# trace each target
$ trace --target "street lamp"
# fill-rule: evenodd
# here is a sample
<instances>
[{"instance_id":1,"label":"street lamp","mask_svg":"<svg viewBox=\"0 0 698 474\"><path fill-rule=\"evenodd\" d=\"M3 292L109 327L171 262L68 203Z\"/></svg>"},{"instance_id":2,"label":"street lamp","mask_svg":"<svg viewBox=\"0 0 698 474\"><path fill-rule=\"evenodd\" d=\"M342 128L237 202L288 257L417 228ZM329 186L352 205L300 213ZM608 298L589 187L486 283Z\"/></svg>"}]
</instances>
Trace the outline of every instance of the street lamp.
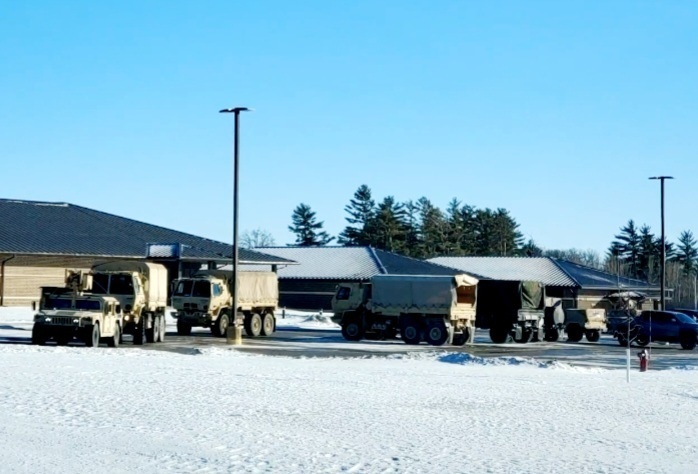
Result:
<instances>
[{"instance_id":1,"label":"street lamp","mask_svg":"<svg viewBox=\"0 0 698 474\"><path fill-rule=\"evenodd\" d=\"M229 344L241 344L242 328L241 322L238 316L238 284L237 280L238 262L238 173L239 124L239 116L241 112L252 110L245 107L234 107L236 108L222 109L219 113L234 113L234 195L233 224L233 248L232 265L233 295L232 324L229 325L226 331L226 342Z\"/></svg>"},{"instance_id":2,"label":"street lamp","mask_svg":"<svg viewBox=\"0 0 698 474\"><path fill-rule=\"evenodd\" d=\"M660 180L661 186L661 259L661 272L660 289L661 293L660 298L660 310L665 311L665 272L666 250L665 228L664 219L664 183L666 179L675 179L670 176L656 176L648 178L651 180Z\"/></svg>"}]
</instances>

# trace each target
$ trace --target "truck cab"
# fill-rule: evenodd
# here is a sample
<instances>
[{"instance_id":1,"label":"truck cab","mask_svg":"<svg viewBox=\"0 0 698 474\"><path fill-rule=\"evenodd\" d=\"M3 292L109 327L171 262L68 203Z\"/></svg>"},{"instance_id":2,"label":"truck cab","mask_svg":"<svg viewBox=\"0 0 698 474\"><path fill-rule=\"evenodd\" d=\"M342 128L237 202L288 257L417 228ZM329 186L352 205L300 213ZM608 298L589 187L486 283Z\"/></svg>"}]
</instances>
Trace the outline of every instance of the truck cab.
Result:
<instances>
[{"instance_id":1,"label":"truck cab","mask_svg":"<svg viewBox=\"0 0 698 474\"><path fill-rule=\"evenodd\" d=\"M332 305L333 315L330 319L336 324L341 325L343 314L348 311L356 311L367 303L371 297L371 283L352 282L354 283L342 283L337 286L332 299Z\"/></svg>"},{"instance_id":2,"label":"truck cab","mask_svg":"<svg viewBox=\"0 0 698 474\"><path fill-rule=\"evenodd\" d=\"M172 296L172 305L175 309L174 318L188 326L196 326L213 327L221 313L226 311L230 312L232 297L226 281L211 275L204 275L199 277L183 278L175 281ZM182 324L178 324L178 328L182 329Z\"/></svg>"}]
</instances>

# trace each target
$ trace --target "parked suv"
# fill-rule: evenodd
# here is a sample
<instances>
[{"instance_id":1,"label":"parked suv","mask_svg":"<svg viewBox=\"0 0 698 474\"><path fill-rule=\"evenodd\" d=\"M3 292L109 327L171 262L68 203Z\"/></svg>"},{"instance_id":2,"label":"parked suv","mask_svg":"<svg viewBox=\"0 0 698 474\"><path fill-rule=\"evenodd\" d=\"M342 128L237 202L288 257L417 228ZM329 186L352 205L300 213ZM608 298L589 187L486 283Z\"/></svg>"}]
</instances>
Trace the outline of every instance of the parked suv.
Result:
<instances>
[{"instance_id":1,"label":"parked suv","mask_svg":"<svg viewBox=\"0 0 698 474\"><path fill-rule=\"evenodd\" d=\"M650 341L656 341L674 343L679 343L683 349L690 350L694 349L698 343L698 323L685 314L675 311L644 311L630 322L630 343L635 343L640 346L646 346ZM618 328L614 336L622 346L628 346L628 329Z\"/></svg>"}]
</instances>

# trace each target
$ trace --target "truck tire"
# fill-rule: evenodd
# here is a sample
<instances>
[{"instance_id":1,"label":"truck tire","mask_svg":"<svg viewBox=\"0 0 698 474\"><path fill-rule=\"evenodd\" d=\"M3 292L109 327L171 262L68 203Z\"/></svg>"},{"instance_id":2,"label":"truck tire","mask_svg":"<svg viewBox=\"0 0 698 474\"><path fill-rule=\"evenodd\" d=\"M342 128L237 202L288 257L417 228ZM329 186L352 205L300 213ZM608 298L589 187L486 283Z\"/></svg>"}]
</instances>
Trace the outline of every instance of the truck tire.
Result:
<instances>
[{"instance_id":1,"label":"truck tire","mask_svg":"<svg viewBox=\"0 0 698 474\"><path fill-rule=\"evenodd\" d=\"M261 334L262 322L260 315L257 313L251 313L248 318L247 314L244 321L244 325L247 336L252 337L257 337Z\"/></svg>"},{"instance_id":2,"label":"truck tire","mask_svg":"<svg viewBox=\"0 0 698 474\"><path fill-rule=\"evenodd\" d=\"M489 332L491 341L496 344L506 343L509 337L509 330L506 328L498 327L494 326L496 327L491 327Z\"/></svg>"},{"instance_id":3,"label":"truck tire","mask_svg":"<svg viewBox=\"0 0 698 474\"><path fill-rule=\"evenodd\" d=\"M435 346L440 346L447 342L450 336L449 329L443 319L432 319L427 324L425 337L427 344Z\"/></svg>"},{"instance_id":4,"label":"truck tire","mask_svg":"<svg viewBox=\"0 0 698 474\"><path fill-rule=\"evenodd\" d=\"M47 334L43 327L37 324L33 326L32 332L31 341L33 345L45 345L48 339Z\"/></svg>"},{"instance_id":5,"label":"truck tire","mask_svg":"<svg viewBox=\"0 0 698 474\"><path fill-rule=\"evenodd\" d=\"M345 318L342 322L341 329L342 335L346 341L360 341L364 336L364 330L362 322L361 317L356 315Z\"/></svg>"},{"instance_id":6,"label":"truck tire","mask_svg":"<svg viewBox=\"0 0 698 474\"><path fill-rule=\"evenodd\" d=\"M230 324L230 318L227 312L221 313L216 321L214 328L214 335L221 337L226 337L228 328Z\"/></svg>"},{"instance_id":7,"label":"truck tire","mask_svg":"<svg viewBox=\"0 0 698 474\"><path fill-rule=\"evenodd\" d=\"M623 335L624 334L619 334L617 337L618 342L620 346L625 347L630 347L627 336Z\"/></svg>"},{"instance_id":8,"label":"truck tire","mask_svg":"<svg viewBox=\"0 0 698 474\"><path fill-rule=\"evenodd\" d=\"M134 326L133 341L134 345L143 345L146 339L144 323L143 319L141 318L140 322Z\"/></svg>"},{"instance_id":9,"label":"truck tire","mask_svg":"<svg viewBox=\"0 0 698 474\"><path fill-rule=\"evenodd\" d=\"M642 333L639 333L636 337L634 341L638 346L643 347L647 346L648 345L650 341L648 336Z\"/></svg>"},{"instance_id":10,"label":"truck tire","mask_svg":"<svg viewBox=\"0 0 698 474\"><path fill-rule=\"evenodd\" d=\"M146 342L151 343L155 343L155 336L156 316L153 314L149 314L145 315L142 315L141 319L143 324L145 328L145 338ZM147 320L150 319L150 327L148 328Z\"/></svg>"},{"instance_id":11,"label":"truck tire","mask_svg":"<svg viewBox=\"0 0 698 474\"><path fill-rule=\"evenodd\" d=\"M421 325L418 319L413 317L408 316L404 316L402 319L400 332L402 340L407 344L411 345L415 345L421 343Z\"/></svg>"},{"instance_id":12,"label":"truck tire","mask_svg":"<svg viewBox=\"0 0 698 474\"><path fill-rule=\"evenodd\" d=\"M550 342L557 342L559 339L560 335L559 330L555 327L554 327L545 331L545 341Z\"/></svg>"},{"instance_id":13,"label":"truck tire","mask_svg":"<svg viewBox=\"0 0 698 474\"><path fill-rule=\"evenodd\" d=\"M462 333L458 333L454 334L452 342L452 345L457 346L462 346L468 341L470 336L470 332L469 328L464 328Z\"/></svg>"},{"instance_id":14,"label":"truck tire","mask_svg":"<svg viewBox=\"0 0 698 474\"><path fill-rule=\"evenodd\" d=\"M119 324L115 324L113 336L107 339L107 343L108 347L115 348L119 347L121 332L120 326Z\"/></svg>"},{"instance_id":15,"label":"truck tire","mask_svg":"<svg viewBox=\"0 0 698 474\"><path fill-rule=\"evenodd\" d=\"M97 321L94 325L90 325L86 326L86 335L85 342L88 347L98 347L100 340L100 329L99 324Z\"/></svg>"},{"instance_id":16,"label":"truck tire","mask_svg":"<svg viewBox=\"0 0 698 474\"><path fill-rule=\"evenodd\" d=\"M531 341L533 334L533 330L525 328L523 328L521 338L514 338L514 342L521 344L525 344Z\"/></svg>"},{"instance_id":17,"label":"truck tire","mask_svg":"<svg viewBox=\"0 0 698 474\"><path fill-rule=\"evenodd\" d=\"M177 324L177 334L181 336L187 336L191 334L192 326L178 319Z\"/></svg>"},{"instance_id":18,"label":"truck tire","mask_svg":"<svg viewBox=\"0 0 698 474\"><path fill-rule=\"evenodd\" d=\"M578 342L582 339L584 334L583 330L578 324L572 324L567 327L566 331L568 338L568 342Z\"/></svg>"},{"instance_id":19,"label":"truck tire","mask_svg":"<svg viewBox=\"0 0 698 474\"><path fill-rule=\"evenodd\" d=\"M275 330L275 326L274 315L268 312L265 312L262 317L261 335L266 336L271 336Z\"/></svg>"},{"instance_id":20,"label":"truck tire","mask_svg":"<svg viewBox=\"0 0 698 474\"><path fill-rule=\"evenodd\" d=\"M165 314L163 314L158 317L159 321L158 328L159 332L157 336L157 342L164 342L166 334L166 318Z\"/></svg>"},{"instance_id":21,"label":"truck tire","mask_svg":"<svg viewBox=\"0 0 698 474\"><path fill-rule=\"evenodd\" d=\"M600 339L600 331L598 330L587 330L585 334L586 338L588 342L598 342Z\"/></svg>"}]
</instances>

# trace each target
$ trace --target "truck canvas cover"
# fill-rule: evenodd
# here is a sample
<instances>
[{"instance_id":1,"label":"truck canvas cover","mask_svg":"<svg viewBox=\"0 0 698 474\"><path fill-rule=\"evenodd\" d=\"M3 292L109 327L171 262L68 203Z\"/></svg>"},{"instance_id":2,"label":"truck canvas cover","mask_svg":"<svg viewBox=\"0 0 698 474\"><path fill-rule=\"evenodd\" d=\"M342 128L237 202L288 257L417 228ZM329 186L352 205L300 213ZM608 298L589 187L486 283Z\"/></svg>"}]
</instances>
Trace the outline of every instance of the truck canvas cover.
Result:
<instances>
[{"instance_id":1,"label":"truck canvas cover","mask_svg":"<svg viewBox=\"0 0 698 474\"><path fill-rule=\"evenodd\" d=\"M476 287L478 280L467 275L445 276L384 275L380 275L372 277L372 310L376 312L420 312L432 314L449 314L458 302L457 287L461 286ZM470 301L464 300L464 303L474 305L474 297Z\"/></svg>"},{"instance_id":2,"label":"truck canvas cover","mask_svg":"<svg viewBox=\"0 0 698 474\"><path fill-rule=\"evenodd\" d=\"M145 277L146 281L146 286L145 290L149 304L159 306L167 306L168 275L167 270L163 265L155 263L139 261L115 261L97 265L92 268L92 273L139 273Z\"/></svg>"},{"instance_id":3,"label":"truck canvas cover","mask_svg":"<svg viewBox=\"0 0 698 474\"><path fill-rule=\"evenodd\" d=\"M238 304L245 307L256 306L272 306L276 307L278 304L278 278L275 272L257 271L239 271L237 275L238 285ZM202 270L197 272L193 278L201 278L210 277L217 278L224 281L232 295L233 289L231 284L232 276L232 271L216 269L217 270Z\"/></svg>"},{"instance_id":4,"label":"truck canvas cover","mask_svg":"<svg viewBox=\"0 0 698 474\"><path fill-rule=\"evenodd\" d=\"M544 288L541 283L530 281L515 281L481 280L478 286L478 296L476 326L480 328L490 328L494 322L500 322L506 324L517 320L519 310L542 310L544 306Z\"/></svg>"}]
</instances>

